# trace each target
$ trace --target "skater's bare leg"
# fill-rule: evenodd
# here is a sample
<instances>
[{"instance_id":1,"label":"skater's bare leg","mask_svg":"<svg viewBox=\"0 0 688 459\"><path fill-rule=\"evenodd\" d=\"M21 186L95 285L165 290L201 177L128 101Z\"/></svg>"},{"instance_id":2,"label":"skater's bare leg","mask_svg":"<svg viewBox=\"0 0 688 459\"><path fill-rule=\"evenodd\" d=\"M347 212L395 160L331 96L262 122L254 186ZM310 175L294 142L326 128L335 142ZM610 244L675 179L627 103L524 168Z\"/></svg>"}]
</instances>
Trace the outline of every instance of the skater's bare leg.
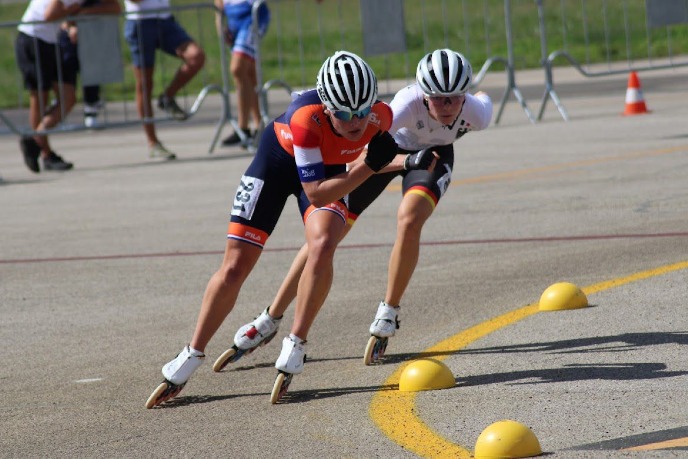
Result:
<instances>
[{"instance_id":1,"label":"skater's bare leg","mask_svg":"<svg viewBox=\"0 0 688 459\"><path fill-rule=\"evenodd\" d=\"M320 210L311 214L306 221L305 228L306 240L308 248L308 257L299 282L296 306L296 311L291 333L306 341L308 332L329 292L333 277L333 261L336 248L340 240L345 225L340 216L330 211Z\"/></svg>"},{"instance_id":2,"label":"skater's bare leg","mask_svg":"<svg viewBox=\"0 0 688 459\"><path fill-rule=\"evenodd\" d=\"M388 282L385 303L394 306L398 306L412 276L418 261L420 240L423 226L433 211L433 206L424 198L416 194L406 194L399 207L397 217L397 236L390 257L388 269Z\"/></svg>"},{"instance_id":3,"label":"skater's bare leg","mask_svg":"<svg viewBox=\"0 0 688 459\"><path fill-rule=\"evenodd\" d=\"M296 298L299 281L308 257L308 245L304 244L300 249L293 261L285 278L280 286L276 295L268 309L269 315L274 318L281 317L287 309L291 302Z\"/></svg>"},{"instance_id":4,"label":"skater's bare leg","mask_svg":"<svg viewBox=\"0 0 688 459\"><path fill-rule=\"evenodd\" d=\"M262 252L261 248L232 239L228 239L222 264L220 268L211 278L206 289L196 327L191 343L191 347L199 351L204 352L206 346L234 306L241 288L245 280L254 267Z\"/></svg>"},{"instance_id":5,"label":"skater's bare leg","mask_svg":"<svg viewBox=\"0 0 688 459\"><path fill-rule=\"evenodd\" d=\"M308 257L308 245L306 242L301 248L294 259L291 266L276 295L268 309L269 315L274 318L281 317L288 308L292 301L296 298L299 282ZM352 227L350 223L344 227L340 241L346 236Z\"/></svg>"}]
</instances>

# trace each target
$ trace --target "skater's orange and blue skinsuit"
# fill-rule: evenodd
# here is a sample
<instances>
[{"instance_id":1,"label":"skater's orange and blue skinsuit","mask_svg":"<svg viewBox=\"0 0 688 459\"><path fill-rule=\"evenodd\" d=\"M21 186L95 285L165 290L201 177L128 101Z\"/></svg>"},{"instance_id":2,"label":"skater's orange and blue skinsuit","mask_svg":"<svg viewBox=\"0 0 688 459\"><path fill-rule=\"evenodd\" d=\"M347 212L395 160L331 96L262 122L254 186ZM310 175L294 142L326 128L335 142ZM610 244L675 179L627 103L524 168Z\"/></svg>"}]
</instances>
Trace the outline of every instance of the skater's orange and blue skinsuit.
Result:
<instances>
[{"instance_id":1,"label":"skater's orange and blue skinsuit","mask_svg":"<svg viewBox=\"0 0 688 459\"><path fill-rule=\"evenodd\" d=\"M392 122L392 110L385 102L377 101L373 105L366 131L358 141L349 141L335 131L315 90L309 90L298 96L290 105L286 111L267 126L261 138L257 153L242 178L234 199L227 237L262 247L274 229L289 195L296 196L301 214L304 219L313 209L300 183L325 179L346 172L346 164L356 160L373 136L381 131L388 131ZM346 222L347 212L346 198L322 208L339 214Z\"/></svg>"}]
</instances>

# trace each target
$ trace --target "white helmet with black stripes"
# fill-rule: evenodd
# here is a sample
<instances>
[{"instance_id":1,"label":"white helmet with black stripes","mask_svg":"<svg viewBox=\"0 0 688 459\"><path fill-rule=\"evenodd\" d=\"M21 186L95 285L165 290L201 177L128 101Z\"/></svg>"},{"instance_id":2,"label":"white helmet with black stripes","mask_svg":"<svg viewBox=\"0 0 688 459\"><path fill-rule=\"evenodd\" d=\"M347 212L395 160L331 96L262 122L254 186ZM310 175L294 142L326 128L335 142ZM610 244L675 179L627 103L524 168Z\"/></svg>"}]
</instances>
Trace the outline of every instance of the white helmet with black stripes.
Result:
<instances>
[{"instance_id":1,"label":"white helmet with black stripes","mask_svg":"<svg viewBox=\"0 0 688 459\"><path fill-rule=\"evenodd\" d=\"M417 67L416 78L417 82L425 94L429 96L456 96L466 93L472 80L472 69L470 64L466 58L461 54L452 50L446 49L438 49L425 55L419 62Z\"/></svg>"},{"instance_id":2,"label":"white helmet with black stripes","mask_svg":"<svg viewBox=\"0 0 688 459\"><path fill-rule=\"evenodd\" d=\"M346 51L338 51L333 55L327 58L319 70L317 80L317 92L322 102L331 111L344 111L356 112L371 107L377 98L378 89L375 74L369 65L357 55Z\"/></svg>"}]
</instances>

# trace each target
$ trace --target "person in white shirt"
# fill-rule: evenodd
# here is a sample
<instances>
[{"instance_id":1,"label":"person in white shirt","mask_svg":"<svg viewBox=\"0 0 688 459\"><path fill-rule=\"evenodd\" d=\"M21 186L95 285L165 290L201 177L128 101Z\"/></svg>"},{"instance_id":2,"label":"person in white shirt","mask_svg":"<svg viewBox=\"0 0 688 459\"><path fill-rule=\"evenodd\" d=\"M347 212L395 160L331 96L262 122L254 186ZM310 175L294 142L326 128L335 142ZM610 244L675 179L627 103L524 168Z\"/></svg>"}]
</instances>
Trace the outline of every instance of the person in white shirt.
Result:
<instances>
[{"instance_id":1,"label":"person in white shirt","mask_svg":"<svg viewBox=\"0 0 688 459\"><path fill-rule=\"evenodd\" d=\"M394 335L399 323L397 318L402 297L411 279L419 258L421 231L449 186L454 164L454 142L469 132L487 129L492 119L492 101L486 93L480 91L473 96L467 92L472 79L472 67L463 55L449 49L439 49L425 55L417 65L416 83L399 90L392 101L393 121L390 130L399 148L399 153L394 161L379 173L372 176L349 194L349 216L342 238L346 236L359 215L378 197L395 177L402 175L402 198L397 215L397 235L389 261L387 290L383 301L379 303L375 318L370 327L371 341L388 338ZM283 314L295 296L300 276L307 259L307 246L304 245L297 255L272 304L253 321L239 328L235 335L234 344L217 359L213 368L217 371L266 342L275 335ZM381 359L385 348L373 360Z\"/></svg>"},{"instance_id":2,"label":"person in white shirt","mask_svg":"<svg viewBox=\"0 0 688 459\"><path fill-rule=\"evenodd\" d=\"M184 120L189 116L177 104L174 97L201 69L205 62L205 54L201 47L193 40L176 20L169 10L161 11L170 8L170 0L125 0L125 8L127 15L124 30L124 35L132 55L132 60L136 82L136 102L139 115L142 119L154 117L151 100L153 91L153 79L156 48L183 61L173 78L158 98L158 107L177 120ZM144 123L143 126L149 148L149 156L172 160L177 156L168 150L159 140L153 123Z\"/></svg>"},{"instance_id":3,"label":"person in white shirt","mask_svg":"<svg viewBox=\"0 0 688 459\"><path fill-rule=\"evenodd\" d=\"M15 42L15 55L24 83L24 87L29 90L29 125L35 131L47 130L55 126L70 112L76 101L75 90L75 81L66 81L59 71L57 46L58 36L61 25L58 19L78 14L81 8L81 0L31 0L21 20ZM38 135L21 137L20 144L26 166L34 173L40 173L39 156L45 170L70 170L74 164L65 161L52 150L47 135ZM51 89L54 93L57 103L49 106Z\"/></svg>"}]
</instances>

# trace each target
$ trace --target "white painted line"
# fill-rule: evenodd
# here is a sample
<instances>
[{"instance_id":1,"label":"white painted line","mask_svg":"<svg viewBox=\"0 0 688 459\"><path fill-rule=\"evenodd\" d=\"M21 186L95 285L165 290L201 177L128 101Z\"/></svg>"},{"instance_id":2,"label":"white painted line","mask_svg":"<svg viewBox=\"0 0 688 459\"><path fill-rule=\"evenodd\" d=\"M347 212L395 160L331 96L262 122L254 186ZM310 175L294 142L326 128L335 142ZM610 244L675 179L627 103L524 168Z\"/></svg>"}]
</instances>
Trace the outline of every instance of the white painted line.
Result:
<instances>
[{"instance_id":1,"label":"white painted line","mask_svg":"<svg viewBox=\"0 0 688 459\"><path fill-rule=\"evenodd\" d=\"M86 379L76 380L75 383L89 383L101 381L104 379L102 378L88 378Z\"/></svg>"}]
</instances>

